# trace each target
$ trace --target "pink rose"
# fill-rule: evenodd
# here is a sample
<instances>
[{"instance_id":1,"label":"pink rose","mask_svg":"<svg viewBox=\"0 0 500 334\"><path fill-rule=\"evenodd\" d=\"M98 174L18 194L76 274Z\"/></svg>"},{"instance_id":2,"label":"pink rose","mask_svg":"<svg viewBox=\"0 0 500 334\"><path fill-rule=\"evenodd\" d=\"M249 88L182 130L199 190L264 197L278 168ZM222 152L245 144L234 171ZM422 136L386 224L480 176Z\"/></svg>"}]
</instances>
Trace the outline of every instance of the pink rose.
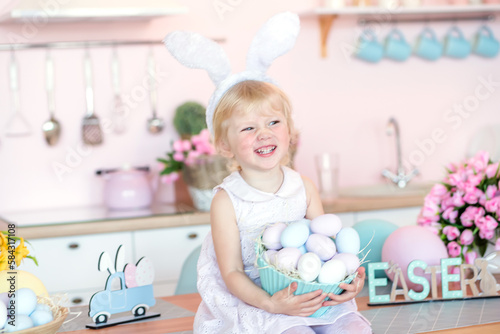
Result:
<instances>
[{"instance_id":1,"label":"pink rose","mask_svg":"<svg viewBox=\"0 0 500 334\"><path fill-rule=\"evenodd\" d=\"M473 242L474 238L473 232L469 229L466 229L461 233L460 238L460 243L463 245L469 245Z\"/></svg>"},{"instance_id":2,"label":"pink rose","mask_svg":"<svg viewBox=\"0 0 500 334\"><path fill-rule=\"evenodd\" d=\"M453 225L456 221L456 219L458 215L458 211L454 210L453 206L449 208L447 208L442 214L443 218L450 221Z\"/></svg>"},{"instance_id":3,"label":"pink rose","mask_svg":"<svg viewBox=\"0 0 500 334\"><path fill-rule=\"evenodd\" d=\"M480 173L476 174L478 175L470 175L467 180L466 184L466 188L470 187L473 188L477 187L481 182L483 178L483 175Z\"/></svg>"},{"instance_id":4,"label":"pink rose","mask_svg":"<svg viewBox=\"0 0 500 334\"><path fill-rule=\"evenodd\" d=\"M448 191L446 187L443 184L439 183L437 184L435 184L431 189L429 195L433 197L437 197L437 198L441 197L447 193Z\"/></svg>"},{"instance_id":5,"label":"pink rose","mask_svg":"<svg viewBox=\"0 0 500 334\"><path fill-rule=\"evenodd\" d=\"M480 151L474 157L469 160L469 165L477 172L484 171L486 168L488 164L489 160L489 153L486 151Z\"/></svg>"},{"instance_id":6,"label":"pink rose","mask_svg":"<svg viewBox=\"0 0 500 334\"><path fill-rule=\"evenodd\" d=\"M490 199L494 198L496 195L498 191L498 187L495 185L489 185L487 188L486 193L485 193L487 198Z\"/></svg>"},{"instance_id":7,"label":"pink rose","mask_svg":"<svg viewBox=\"0 0 500 334\"><path fill-rule=\"evenodd\" d=\"M487 215L482 218L483 222L483 228L494 231L497 227L498 225L498 223L492 216L488 215Z\"/></svg>"},{"instance_id":8,"label":"pink rose","mask_svg":"<svg viewBox=\"0 0 500 334\"><path fill-rule=\"evenodd\" d=\"M470 206L465 209L465 210L460 217L460 220L463 226L468 227L472 226L478 219L484 216L484 209L478 207Z\"/></svg>"},{"instance_id":9,"label":"pink rose","mask_svg":"<svg viewBox=\"0 0 500 334\"><path fill-rule=\"evenodd\" d=\"M493 238L495 234L495 232L491 230L481 229L480 228L479 234L480 238L488 240Z\"/></svg>"},{"instance_id":10,"label":"pink rose","mask_svg":"<svg viewBox=\"0 0 500 334\"><path fill-rule=\"evenodd\" d=\"M447 247L448 253L450 257L455 257L459 256L461 252L461 248L459 244L457 242L453 241L447 245Z\"/></svg>"},{"instance_id":11,"label":"pink rose","mask_svg":"<svg viewBox=\"0 0 500 334\"><path fill-rule=\"evenodd\" d=\"M464 205L465 204L463 196L464 196L464 193L462 191L458 190L453 194L453 195L451 199L452 200L452 204L456 207L460 207Z\"/></svg>"},{"instance_id":12,"label":"pink rose","mask_svg":"<svg viewBox=\"0 0 500 334\"><path fill-rule=\"evenodd\" d=\"M500 196L498 196L491 199L492 200L487 200L485 203L485 207L486 211L491 212L495 212L499 210L500 206Z\"/></svg>"},{"instance_id":13,"label":"pink rose","mask_svg":"<svg viewBox=\"0 0 500 334\"><path fill-rule=\"evenodd\" d=\"M439 213L439 208L437 204L431 201L425 201L420 214L424 217L431 218L429 217L437 216Z\"/></svg>"},{"instance_id":14,"label":"pink rose","mask_svg":"<svg viewBox=\"0 0 500 334\"><path fill-rule=\"evenodd\" d=\"M179 140L174 141L172 146L175 152L183 152L184 150L183 142L180 138Z\"/></svg>"},{"instance_id":15,"label":"pink rose","mask_svg":"<svg viewBox=\"0 0 500 334\"><path fill-rule=\"evenodd\" d=\"M451 226L445 226L442 231L447 237L448 240L455 240L460 234L460 232L457 227Z\"/></svg>"},{"instance_id":16,"label":"pink rose","mask_svg":"<svg viewBox=\"0 0 500 334\"><path fill-rule=\"evenodd\" d=\"M476 188L473 189L468 189L468 190L463 197L463 201L469 204L475 204L478 202L480 195L481 197L480 189L479 192L475 190L479 190Z\"/></svg>"},{"instance_id":17,"label":"pink rose","mask_svg":"<svg viewBox=\"0 0 500 334\"><path fill-rule=\"evenodd\" d=\"M499 170L499 162L497 162L492 164L491 164L487 166L485 174L486 173L487 178L492 178L496 177L497 174Z\"/></svg>"},{"instance_id":18,"label":"pink rose","mask_svg":"<svg viewBox=\"0 0 500 334\"><path fill-rule=\"evenodd\" d=\"M181 152L175 152L173 155L173 159L180 162L184 161L184 154Z\"/></svg>"},{"instance_id":19,"label":"pink rose","mask_svg":"<svg viewBox=\"0 0 500 334\"><path fill-rule=\"evenodd\" d=\"M472 251L465 253L465 260L467 264L474 264L475 259L479 256L478 255L477 252L473 251Z\"/></svg>"}]
</instances>

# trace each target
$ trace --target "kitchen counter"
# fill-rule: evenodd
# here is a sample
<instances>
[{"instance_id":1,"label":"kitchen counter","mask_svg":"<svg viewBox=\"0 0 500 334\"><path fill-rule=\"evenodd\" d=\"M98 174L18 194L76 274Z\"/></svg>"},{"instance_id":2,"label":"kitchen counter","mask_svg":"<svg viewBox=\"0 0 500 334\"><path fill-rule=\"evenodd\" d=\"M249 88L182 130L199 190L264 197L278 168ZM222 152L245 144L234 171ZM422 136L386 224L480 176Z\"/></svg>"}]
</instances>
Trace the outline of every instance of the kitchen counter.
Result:
<instances>
[{"instance_id":1,"label":"kitchen counter","mask_svg":"<svg viewBox=\"0 0 500 334\"><path fill-rule=\"evenodd\" d=\"M18 212L0 214L0 223L15 223L17 227L16 234L28 239L32 239L67 236L142 230L183 226L209 224L209 213L198 211L188 204L179 203L177 204L156 204L147 209L120 211L113 211L101 206ZM380 197L375 196L359 197L343 197L324 203L325 213L340 213L422 206L424 195L418 193L417 195Z\"/></svg>"}]
</instances>

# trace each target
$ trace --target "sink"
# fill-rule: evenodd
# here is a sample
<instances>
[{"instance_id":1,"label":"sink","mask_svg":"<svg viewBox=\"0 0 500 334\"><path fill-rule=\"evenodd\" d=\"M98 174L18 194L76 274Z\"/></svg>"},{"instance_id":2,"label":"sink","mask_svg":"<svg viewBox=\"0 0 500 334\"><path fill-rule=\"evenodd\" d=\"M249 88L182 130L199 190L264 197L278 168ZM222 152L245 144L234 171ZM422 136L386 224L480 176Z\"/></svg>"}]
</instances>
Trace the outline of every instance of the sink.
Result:
<instances>
[{"instance_id":1,"label":"sink","mask_svg":"<svg viewBox=\"0 0 500 334\"><path fill-rule=\"evenodd\" d=\"M387 183L374 185L350 187L346 188L341 188L339 192L339 197L388 197L411 196L423 196L427 195L432 187L436 183L410 183L404 188L400 188L396 185L391 183Z\"/></svg>"}]
</instances>

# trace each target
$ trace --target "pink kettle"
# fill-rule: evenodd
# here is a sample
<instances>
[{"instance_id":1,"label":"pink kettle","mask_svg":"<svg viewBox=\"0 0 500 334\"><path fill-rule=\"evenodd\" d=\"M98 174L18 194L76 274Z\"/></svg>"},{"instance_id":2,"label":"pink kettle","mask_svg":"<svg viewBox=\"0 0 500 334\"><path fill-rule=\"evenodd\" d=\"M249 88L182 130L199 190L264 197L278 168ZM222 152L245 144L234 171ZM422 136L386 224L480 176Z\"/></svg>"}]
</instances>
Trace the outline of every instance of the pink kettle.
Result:
<instances>
[{"instance_id":1,"label":"pink kettle","mask_svg":"<svg viewBox=\"0 0 500 334\"><path fill-rule=\"evenodd\" d=\"M149 167L135 167L125 166L120 169L97 170L95 174L102 176L106 182L104 186L104 201L106 206L110 209L124 210L129 209L136 209L149 207L152 204L154 187L151 183L149 172Z\"/></svg>"}]
</instances>

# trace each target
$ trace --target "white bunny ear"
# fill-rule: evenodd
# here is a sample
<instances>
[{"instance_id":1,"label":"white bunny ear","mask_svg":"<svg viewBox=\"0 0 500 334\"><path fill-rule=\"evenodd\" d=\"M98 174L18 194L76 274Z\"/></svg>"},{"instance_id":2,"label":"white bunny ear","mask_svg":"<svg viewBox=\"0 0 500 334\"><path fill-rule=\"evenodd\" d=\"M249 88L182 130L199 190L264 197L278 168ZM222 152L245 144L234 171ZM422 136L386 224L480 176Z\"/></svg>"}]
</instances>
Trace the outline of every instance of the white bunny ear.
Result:
<instances>
[{"instance_id":1,"label":"white bunny ear","mask_svg":"<svg viewBox=\"0 0 500 334\"><path fill-rule=\"evenodd\" d=\"M217 85L230 75L231 69L229 61L222 47L212 40L196 33L184 31L175 31L168 34L163 41L166 47L173 56L184 66L192 68L203 69L207 71L212 81Z\"/></svg>"},{"instance_id":2,"label":"white bunny ear","mask_svg":"<svg viewBox=\"0 0 500 334\"><path fill-rule=\"evenodd\" d=\"M298 15L288 12L284 12L274 16L265 23L255 36L250 46L247 56L247 70L265 73L273 61L280 56L283 55L293 48L300 29L300 21Z\"/></svg>"}]
</instances>

